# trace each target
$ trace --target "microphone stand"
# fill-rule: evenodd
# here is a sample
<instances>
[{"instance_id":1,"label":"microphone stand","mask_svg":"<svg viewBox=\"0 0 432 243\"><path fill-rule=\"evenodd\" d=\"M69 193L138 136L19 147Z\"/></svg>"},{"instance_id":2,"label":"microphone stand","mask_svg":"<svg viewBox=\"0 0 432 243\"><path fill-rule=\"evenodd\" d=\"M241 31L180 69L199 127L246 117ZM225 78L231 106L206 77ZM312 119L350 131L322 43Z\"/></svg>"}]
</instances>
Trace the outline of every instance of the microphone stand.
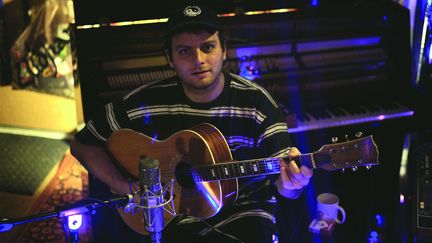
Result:
<instances>
[{"instance_id":1,"label":"microphone stand","mask_svg":"<svg viewBox=\"0 0 432 243\"><path fill-rule=\"evenodd\" d=\"M50 212L46 212L30 216L15 219L1 218L0 221L0 233L3 232L10 231L14 226L32 222L37 221L43 220L55 217L63 218L68 216L68 227L71 235L71 239L73 243L78 243L78 230L81 225L81 220L80 216L85 213L89 212L93 214L95 213L97 208L104 206L112 206L123 205L128 204L133 202L133 197L131 194L127 194L122 197L106 200L101 200L93 199L93 201L85 201L78 202L73 204L60 207L55 210Z\"/></svg>"}]
</instances>

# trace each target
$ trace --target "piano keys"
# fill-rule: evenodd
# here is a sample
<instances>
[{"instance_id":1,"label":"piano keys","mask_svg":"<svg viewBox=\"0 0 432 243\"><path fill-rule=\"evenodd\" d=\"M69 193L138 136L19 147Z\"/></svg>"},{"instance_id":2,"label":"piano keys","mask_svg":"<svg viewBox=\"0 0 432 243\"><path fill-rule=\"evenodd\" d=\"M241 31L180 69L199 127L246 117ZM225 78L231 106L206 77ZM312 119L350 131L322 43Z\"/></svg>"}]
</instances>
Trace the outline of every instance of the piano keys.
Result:
<instances>
[{"instance_id":1,"label":"piano keys","mask_svg":"<svg viewBox=\"0 0 432 243\"><path fill-rule=\"evenodd\" d=\"M357 124L381 121L384 120L401 118L414 116L415 111L413 109L401 104L396 101L384 101L380 103L370 104L363 104L355 106L342 106L327 108L317 111L307 111L294 114L285 107L283 109L288 126L288 131L291 133L305 132L318 129L323 129L333 127L340 127ZM295 116L294 123L292 116Z\"/></svg>"}]
</instances>

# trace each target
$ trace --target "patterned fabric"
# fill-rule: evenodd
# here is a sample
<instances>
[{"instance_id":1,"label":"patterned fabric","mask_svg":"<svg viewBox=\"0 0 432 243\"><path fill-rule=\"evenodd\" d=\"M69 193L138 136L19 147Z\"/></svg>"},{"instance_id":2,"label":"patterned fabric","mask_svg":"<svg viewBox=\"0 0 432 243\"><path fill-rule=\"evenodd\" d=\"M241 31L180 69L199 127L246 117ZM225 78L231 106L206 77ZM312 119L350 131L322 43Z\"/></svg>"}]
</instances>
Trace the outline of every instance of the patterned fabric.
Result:
<instances>
[{"instance_id":1,"label":"patterned fabric","mask_svg":"<svg viewBox=\"0 0 432 243\"><path fill-rule=\"evenodd\" d=\"M88 173L76 159L67 152L60 163L58 171L37 199L27 214L27 216L33 216L52 213L62 207L69 206L79 202L88 196L89 189L88 186ZM57 243L72 242L72 234L67 228L67 218L52 217L39 220L20 225L16 227L9 239L2 238L3 242L9 242L32 243L36 242L53 243ZM80 243L87 243L94 242L91 235L91 223L90 214L83 214L83 220L82 225L77 232Z\"/></svg>"},{"instance_id":2,"label":"patterned fabric","mask_svg":"<svg viewBox=\"0 0 432 243\"><path fill-rule=\"evenodd\" d=\"M178 131L187 129L202 123L210 123L217 127L222 133L228 143L234 159L239 160L281 156L289 150L290 142L288 131L284 118L276 103L264 88L254 83L232 73L225 73L225 87L220 96L210 103L194 103L185 95L180 80L176 76L168 79L159 81L142 86L132 91L121 99L106 105L104 110L89 120L86 127L76 135L78 140L87 144L103 144L114 131L123 128L129 128L161 141ZM240 192L238 204L249 202L254 203L258 201L262 202L272 198L274 176L262 176L239 180ZM269 214L262 214L267 219ZM244 216L251 215L245 212ZM258 215L256 211L250 211Z\"/></svg>"}]
</instances>

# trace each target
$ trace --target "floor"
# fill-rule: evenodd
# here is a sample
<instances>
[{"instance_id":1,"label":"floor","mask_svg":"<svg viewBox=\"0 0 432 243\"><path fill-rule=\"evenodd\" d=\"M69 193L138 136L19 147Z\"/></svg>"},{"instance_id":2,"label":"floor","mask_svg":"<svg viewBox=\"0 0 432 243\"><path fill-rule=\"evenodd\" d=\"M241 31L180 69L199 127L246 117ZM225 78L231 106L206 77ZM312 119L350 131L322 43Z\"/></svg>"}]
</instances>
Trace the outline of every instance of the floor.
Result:
<instances>
[{"instance_id":1,"label":"floor","mask_svg":"<svg viewBox=\"0 0 432 243\"><path fill-rule=\"evenodd\" d=\"M69 146L66 141L56 140L37 137L13 135L0 133L0 141L2 152L0 156L0 175L1 180L0 191L0 217L5 223L5 219L13 219L15 226L9 231L0 233L0 242L67 242L72 235L65 225L67 218L59 218L55 213L63 207L70 206L86 197L88 192L88 173L69 152ZM82 227L78 230L80 242L91 242L90 216L84 214Z\"/></svg>"}]
</instances>

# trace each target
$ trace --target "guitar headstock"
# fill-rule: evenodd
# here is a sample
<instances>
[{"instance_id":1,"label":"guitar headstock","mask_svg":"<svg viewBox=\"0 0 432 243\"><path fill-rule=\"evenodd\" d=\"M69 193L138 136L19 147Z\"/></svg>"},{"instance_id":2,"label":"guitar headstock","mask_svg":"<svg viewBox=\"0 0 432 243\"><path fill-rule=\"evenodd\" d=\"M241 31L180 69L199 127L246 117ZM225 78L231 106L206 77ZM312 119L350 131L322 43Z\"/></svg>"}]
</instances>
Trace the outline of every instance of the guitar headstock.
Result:
<instances>
[{"instance_id":1,"label":"guitar headstock","mask_svg":"<svg viewBox=\"0 0 432 243\"><path fill-rule=\"evenodd\" d=\"M314 160L316 167L329 171L342 170L349 168L356 171L358 167L364 166L369 169L372 166L378 165L378 149L372 135L355 139L354 140L337 143L337 139L333 139L333 144L324 145L317 151L313 153Z\"/></svg>"}]
</instances>

